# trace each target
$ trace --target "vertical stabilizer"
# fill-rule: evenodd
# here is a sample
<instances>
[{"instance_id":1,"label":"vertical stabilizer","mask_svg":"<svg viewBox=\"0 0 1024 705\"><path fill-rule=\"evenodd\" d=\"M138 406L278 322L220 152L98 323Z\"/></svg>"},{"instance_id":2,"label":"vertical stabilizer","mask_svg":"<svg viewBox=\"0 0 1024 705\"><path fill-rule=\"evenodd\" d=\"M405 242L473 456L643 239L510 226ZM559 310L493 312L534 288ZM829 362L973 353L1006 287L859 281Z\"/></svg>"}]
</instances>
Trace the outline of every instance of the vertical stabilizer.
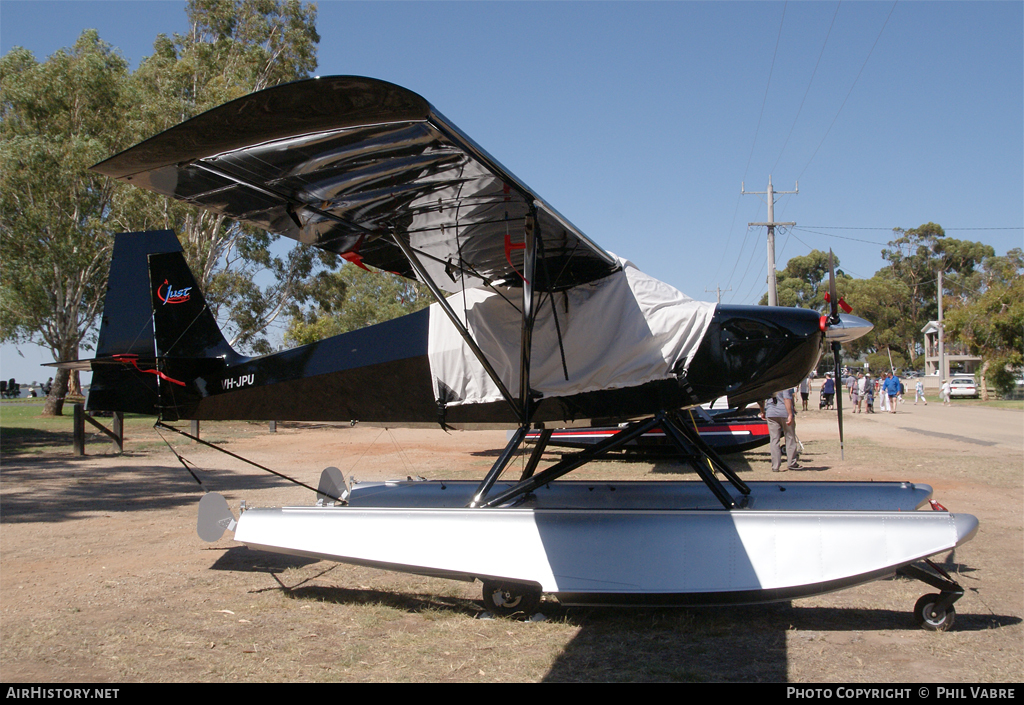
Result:
<instances>
[{"instance_id":1,"label":"vertical stabilizer","mask_svg":"<svg viewBox=\"0 0 1024 705\"><path fill-rule=\"evenodd\" d=\"M205 393L203 376L222 368L229 362L239 358L224 338L184 258L182 247L172 230L116 234L87 408L91 411L119 411L162 416L170 421L188 417Z\"/></svg>"},{"instance_id":2,"label":"vertical stabilizer","mask_svg":"<svg viewBox=\"0 0 1024 705\"><path fill-rule=\"evenodd\" d=\"M238 357L225 339L181 251L149 255L149 274L156 352L158 358L208 358L215 357L232 359Z\"/></svg>"},{"instance_id":3,"label":"vertical stabilizer","mask_svg":"<svg viewBox=\"0 0 1024 705\"><path fill-rule=\"evenodd\" d=\"M182 252L182 247L172 230L121 233L114 236L114 244L97 349L97 358L118 354L132 354L152 358L155 350L149 291L150 283L148 256L155 253Z\"/></svg>"},{"instance_id":4,"label":"vertical stabilizer","mask_svg":"<svg viewBox=\"0 0 1024 705\"><path fill-rule=\"evenodd\" d=\"M150 295L157 364L159 371L159 409L164 418L171 420L192 417L201 400L210 393L210 379L218 377L228 365L241 359L225 339L181 251L153 254L149 256Z\"/></svg>"},{"instance_id":5,"label":"vertical stabilizer","mask_svg":"<svg viewBox=\"0 0 1024 705\"><path fill-rule=\"evenodd\" d=\"M155 359L155 343L149 294L150 286L148 258L151 253L182 252L182 247L172 230L119 233L115 237L96 352L97 362L127 355L143 366L153 364ZM158 393L156 376L141 372L135 365L111 363L107 364L94 364L87 405L89 411L118 411L151 415L157 415Z\"/></svg>"}]
</instances>

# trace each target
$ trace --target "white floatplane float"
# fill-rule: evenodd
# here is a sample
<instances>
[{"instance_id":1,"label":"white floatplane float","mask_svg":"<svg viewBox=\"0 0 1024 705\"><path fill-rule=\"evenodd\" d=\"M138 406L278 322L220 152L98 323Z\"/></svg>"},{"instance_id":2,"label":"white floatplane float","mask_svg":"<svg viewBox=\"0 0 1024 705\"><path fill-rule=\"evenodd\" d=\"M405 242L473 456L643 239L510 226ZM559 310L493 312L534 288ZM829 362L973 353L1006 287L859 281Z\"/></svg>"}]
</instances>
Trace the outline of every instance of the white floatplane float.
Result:
<instances>
[{"instance_id":1,"label":"white floatplane float","mask_svg":"<svg viewBox=\"0 0 1024 705\"><path fill-rule=\"evenodd\" d=\"M207 540L219 540L226 527L235 530L235 540L256 549L453 579L483 581L485 606L497 612L533 611L545 592L567 605L626 604L698 605L759 603L786 600L837 590L904 571L917 578L932 575L910 564L956 547L972 538L979 527L976 517L944 511L916 511L929 505L931 486L908 483L751 482L742 508L725 510L700 482L553 482L533 492L525 500L483 510L467 507L478 484L471 482L405 481L344 485L339 470L324 470L320 489L345 501L337 506L321 494L320 506L248 509L236 521L222 496L210 492L201 501L199 532ZM932 579L944 594L925 596L914 610L919 622L928 629L946 629L953 621L952 603L936 612L939 600L963 594L950 578Z\"/></svg>"}]
</instances>

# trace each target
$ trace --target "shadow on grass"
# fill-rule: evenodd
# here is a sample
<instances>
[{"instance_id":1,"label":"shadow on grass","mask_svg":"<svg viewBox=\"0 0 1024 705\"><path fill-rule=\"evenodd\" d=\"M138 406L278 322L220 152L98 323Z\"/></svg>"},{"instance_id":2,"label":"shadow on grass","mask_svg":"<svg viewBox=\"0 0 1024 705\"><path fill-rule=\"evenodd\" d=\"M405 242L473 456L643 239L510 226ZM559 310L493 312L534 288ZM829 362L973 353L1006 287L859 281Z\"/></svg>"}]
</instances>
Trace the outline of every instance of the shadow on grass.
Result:
<instances>
[{"instance_id":1,"label":"shadow on grass","mask_svg":"<svg viewBox=\"0 0 1024 705\"><path fill-rule=\"evenodd\" d=\"M202 488L180 464L152 465L148 456L139 453L140 465L125 465L121 459L134 457L131 452L119 455L119 463L106 469L96 468L96 456L77 457L70 454L38 456L30 455L4 456L2 468L3 484L3 510L0 514L0 524L31 522L60 522L83 518L94 512L151 511L198 504L203 488L214 491L255 490L289 486L288 481L269 475L242 474L229 471L192 469L204 484Z\"/></svg>"},{"instance_id":2,"label":"shadow on grass","mask_svg":"<svg viewBox=\"0 0 1024 705\"><path fill-rule=\"evenodd\" d=\"M0 453L5 455L36 452L44 448L66 448L70 454L73 444L73 434L72 430L64 431L51 431L34 428L4 428L0 434ZM108 446L112 445L111 440L104 438L102 442L91 435L86 440L87 446L92 446L98 443Z\"/></svg>"},{"instance_id":3,"label":"shadow on grass","mask_svg":"<svg viewBox=\"0 0 1024 705\"><path fill-rule=\"evenodd\" d=\"M919 631L908 606L908 611L793 606L790 602L755 606L632 610L566 608L563 613L545 611L549 619L561 619L580 626L579 632L558 657L544 679L550 682L636 681L727 682L786 682L788 678L787 632ZM1020 624L1021 619L1012 615L958 615L954 630L970 632Z\"/></svg>"},{"instance_id":4,"label":"shadow on grass","mask_svg":"<svg viewBox=\"0 0 1024 705\"><path fill-rule=\"evenodd\" d=\"M412 613L426 610L449 612L460 615L474 617L484 610L479 602L462 598L408 593L367 588L351 588L308 584L323 577L342 565L317 559L251 550L241 546L234 546L223 551L223 555L211 566L211 570L266 573L276 582L277 586L260 589L253 592L278 592L291 599L341 604L361 605L368 604L381 605ZM293 585L285 584L279 576L287 570L309 566L322 562L323 569Z\"/></svg>"},{"instance_id":5,"label":"shadow on grass","mask_svg":"<svg viewBox=\"0 0 1024 705\"><path fill-rule=\"evenodd\" d=\"M366 588L352 588L317 586L305 586L290 588L281 585L282 593L288 598L338 604L364 605L368 604L379 605L410 613L416 613L426 611L439 612L470 617L475 617L483 611L481 604L477 601L457 597L423 594L414 594Z\"/></svg>"}]
</instances>

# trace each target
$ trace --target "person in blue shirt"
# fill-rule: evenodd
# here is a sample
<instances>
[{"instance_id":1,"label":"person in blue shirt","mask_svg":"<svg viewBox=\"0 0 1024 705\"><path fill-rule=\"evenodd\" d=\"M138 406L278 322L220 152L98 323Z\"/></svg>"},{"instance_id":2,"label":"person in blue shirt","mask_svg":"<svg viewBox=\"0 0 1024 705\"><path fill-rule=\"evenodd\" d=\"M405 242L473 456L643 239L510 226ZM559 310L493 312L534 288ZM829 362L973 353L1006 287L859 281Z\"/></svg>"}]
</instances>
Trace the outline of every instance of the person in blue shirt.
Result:
<instances>
[{"instance_id":1,"label":"person in blue shirt","mask_svg":"<svg viewBox=\"0 0 1024 705\"><path fill-rule=\"evenodd\" d=\"M900 393L901 385L899 377L894 372L886 380L884 385L886 394L887 394L890 409L890 413L896 414L897 398Z\"/></svg>"}]
</instances>

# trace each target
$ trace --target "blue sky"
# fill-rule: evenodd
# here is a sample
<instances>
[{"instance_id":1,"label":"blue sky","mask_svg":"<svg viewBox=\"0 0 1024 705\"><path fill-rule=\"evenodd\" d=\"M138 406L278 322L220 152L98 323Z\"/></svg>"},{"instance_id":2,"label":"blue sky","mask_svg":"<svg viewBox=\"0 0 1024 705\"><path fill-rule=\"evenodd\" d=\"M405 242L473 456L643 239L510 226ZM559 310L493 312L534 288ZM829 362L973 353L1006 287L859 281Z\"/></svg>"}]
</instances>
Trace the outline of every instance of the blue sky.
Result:
<instances>
[{"instance_id":1,"label":"blue sky","mask_svg":"<svg viewBox=\"0 0 1024 705\"><path fill-rule=\"evenodd\" d=\"M598 243L695 298L713 300L719 285L726 303L756 303L765 290L765 229L748 229L747 223L767 220L763 199L739 190L765 191L770 173L776 190L801 191L777 200L775 219L798 224L777 237L778 266L813 249L834 249L846 272L868 278L883 265L880 253L893 228L939 222L951 237L984 241L1001 253L1024 244L1024 4L1017 2L319 2L319 75L352 74L381 78L415 90ZM136 66L158 33L185 32L184 2L53 2L1 0L0 53L24 45L42 60L92 27ZM2 346L3 377L38 378L34 348Z\"/></svg>"}]
</instances>

